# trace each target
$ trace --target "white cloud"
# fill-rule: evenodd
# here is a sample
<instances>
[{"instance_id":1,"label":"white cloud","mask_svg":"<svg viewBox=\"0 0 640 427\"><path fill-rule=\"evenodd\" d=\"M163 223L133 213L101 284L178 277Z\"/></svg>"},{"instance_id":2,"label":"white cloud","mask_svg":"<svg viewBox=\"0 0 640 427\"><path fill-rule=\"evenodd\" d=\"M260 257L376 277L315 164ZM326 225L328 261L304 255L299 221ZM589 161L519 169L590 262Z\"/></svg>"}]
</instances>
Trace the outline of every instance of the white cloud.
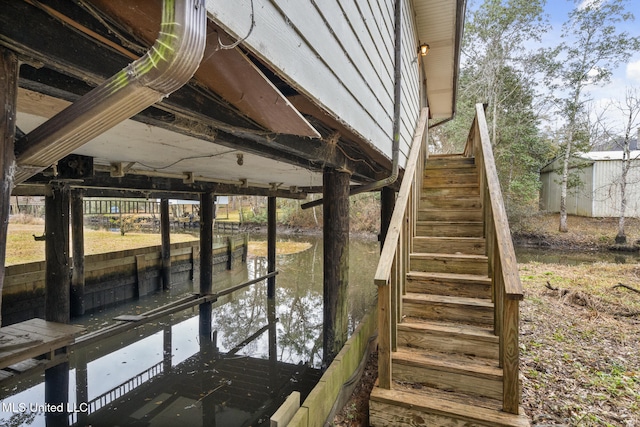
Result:
<instances>
[{"instance_id":1,"label":"white cloud","mask_svg":"<svg viewBox=\"0 0 640 427\"><path fill-rule=\"evenodd\" d=\"M631 62L627 64L626 71L626 78L635 82L640 83L640 60L636 60L638 61Z\"/></svg>"},{"instance_id":2,"label":"white cloud","mask_svg":"<svg viewBox=\"0 0 640 427\"><path fill-rule=\"evenodd\" d=\"M584 0L578 5L578 9L582 10L588 7L600 8L599 7L605 2L602 0Z\"/></svg>"}]
</instances>

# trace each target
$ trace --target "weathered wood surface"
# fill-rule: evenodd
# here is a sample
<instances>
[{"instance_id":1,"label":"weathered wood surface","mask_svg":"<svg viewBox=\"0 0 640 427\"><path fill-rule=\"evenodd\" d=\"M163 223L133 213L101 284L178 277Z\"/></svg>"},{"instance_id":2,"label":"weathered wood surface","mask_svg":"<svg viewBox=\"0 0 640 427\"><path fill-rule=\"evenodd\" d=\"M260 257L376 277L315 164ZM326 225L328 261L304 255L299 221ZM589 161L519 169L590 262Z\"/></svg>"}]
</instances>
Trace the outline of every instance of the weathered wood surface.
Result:
<instances>
[{"instance_id":1,"label":"weathered wood surface","mask_svg":"<svg viewBox=\"0 0 640 427\"><path fill-rule=\"evenodd\" d=\"M54 322L49 322L38 318L1 328L0 329L0 369L2 369L26 359L38 357L54 351L55 350L66 346L73 342L75 336L83 332L86 328L79 326L71 325ZM17 346L12 344L24 344L24 346ZM33 345L27 345L30 341Z\"/></svg>"},{"instance_id":2,"label":"weathered wood surface","mask_svg":"<svg viewBox=\"0 0 640 427\"><path fill-rule=\"evenodd\" d=\"M69 323L70 319L69 258L69 226L70 190L68 185L56 183L51 186L51 194L45 197L45 255L46 269L45 302L45 320L63 323Z\"/></svg>"},{"instance_id":3,"label":"weathered wood surface","mask_svg":"<svg viewBox=\"0 0 640 427\"><path fill-rule=\"evenodd\" d=\"M347 303L349 275L349 191L350 177L348 173L327 169L323 175L323 195L325 202L323 206L324 223L323 228L323 250L324 254L323 269L323 360L328 366L348 339L348 308Z\"/></svg>"},{"instance_id":4,"label":"weathered wood surface","mask_svg":"<svg viewBox=\"0 0 640 427\"><path fill-rule=\"evenodd\" d=\"M84 244L84 216L83 195L81 191L73 191L71 194L71 216L72 262L73 266L70 293L70 302L71 316L80 316L84 314L85 310L84 300L85 284L85 267Z\"/></svg>"},{"instance_id":5,"label":"weathered wood surface","mask_svg":"<svg viewBox=\"0 0 640 427\"><path fill-rule=\"evenodd\" d=\"M486 253L485 242L483 238L473 237L461 237L441 236L437 237L427 236L414 236L413 252L418 253L447 253L451 254L460 253L478 255L483 255Z\"/></svg>"},{"instance_id":6,"label":"weathered wood surface","mask_svg":"<svg viewBox=\"0 0 640 427\"><path fill-rule=\"evenodd\" d=\"M2 47L0 51L0 103L3 107L3 113L0 119L0 233L0 306L2 301L3 285L5 278L5 271L1 267L5 265L6 251L6 245L8 229L11 192L13 188L15 164L14 143L15 139L18 83L19 68L17 56L14 52ZM2 323L2 317L0 311L0 326Z\"/></svg>"}]
</instances>

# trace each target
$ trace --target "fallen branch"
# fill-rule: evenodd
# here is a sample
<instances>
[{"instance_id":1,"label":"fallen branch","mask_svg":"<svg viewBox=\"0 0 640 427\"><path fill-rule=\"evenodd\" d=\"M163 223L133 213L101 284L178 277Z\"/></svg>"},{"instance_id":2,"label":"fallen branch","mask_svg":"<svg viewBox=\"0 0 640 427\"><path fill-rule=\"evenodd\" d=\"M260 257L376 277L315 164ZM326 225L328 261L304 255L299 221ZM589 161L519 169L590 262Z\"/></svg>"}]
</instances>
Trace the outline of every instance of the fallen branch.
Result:
<instances>
[{"instance_id":1,"label":"fallen branch","mask_svg":"<svg viewBox=\"0 0 640 427\"><path fill-rule=\"evenodd\" d=\"M640 290L637 289L625 284L620 283L617 285L613 286L613 289L620 287L625 288L634 292L639 293L640 293Z\"/></svg>"},{"instance_id":2,"label":"fallen branch","mask_svg":"<svg viewBox=\"0 0 640 427\"><path fill-rule=\"evenodd\" d=\"M546 288L547 288L553 291L558 291L561 289L553 287L549 281L547 281L546 284Z\"/></svg>"}]
</instances>

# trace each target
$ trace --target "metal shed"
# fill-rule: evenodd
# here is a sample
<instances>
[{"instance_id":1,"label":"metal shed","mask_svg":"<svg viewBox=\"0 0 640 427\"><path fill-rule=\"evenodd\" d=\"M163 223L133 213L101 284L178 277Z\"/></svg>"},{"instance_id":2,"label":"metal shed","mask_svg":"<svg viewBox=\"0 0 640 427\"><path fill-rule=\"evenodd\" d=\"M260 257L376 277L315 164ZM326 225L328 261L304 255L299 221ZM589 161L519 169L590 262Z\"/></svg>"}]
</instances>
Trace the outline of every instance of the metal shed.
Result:
<instances>
[{"instance_id":1,"label":"metal shed","mask_svg":"<svg viewBox=\"0 0 640 427\"><path fill-rule=\"evenodd\" d=\"M622 170L623 151L605 151L580 154L572 170L579 175L581 186L568 191L567 200L567 213L574 215L592 217L616 217L620 215L620 186ZM540 198L540 209L549 212L560 212L560 185L562 170L562 158L557 158L541 169L540 176L542 183ZM640 217L640 154L640 150L631 151L632 165L627 178L627 208L624 216L631 217Z\"/></svg>"}]
</instances>

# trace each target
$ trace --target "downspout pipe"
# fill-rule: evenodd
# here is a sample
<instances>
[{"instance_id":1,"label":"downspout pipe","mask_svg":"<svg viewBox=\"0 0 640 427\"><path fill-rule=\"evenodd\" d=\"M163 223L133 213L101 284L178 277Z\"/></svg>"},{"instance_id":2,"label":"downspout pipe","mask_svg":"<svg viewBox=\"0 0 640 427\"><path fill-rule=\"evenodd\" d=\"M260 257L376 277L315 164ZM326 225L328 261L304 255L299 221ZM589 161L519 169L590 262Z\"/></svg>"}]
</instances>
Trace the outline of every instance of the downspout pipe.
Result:
<instances>
[{"instance_id":1,"label":"downspout pipe","mask_svg":"<svg viewBox=\"0 0 640 427\"><path fill-rule=\"evenodd\" d=\"M16 162L15 185L20 183L58 161L100 134L161 100L187 83L200 65L206 45L206 26L207 14L204 0L163 0L161 26L157 40L147 53L95 88L62 111L20 139L16 143Z\"/></svg>"},{"instance_id":2,"label":"downspout pipe","mask_svg":"<svg viewBox=\"0 0 640 427\"><path fill-rule=\"evenodd\" d=\"M395 0L395 13L394 22L395 28L394 69L394 99L392 154L392 163L391 174L387 177L381 180L360 186L351 189L349 194L353 195L365 192L372 191L391 185L397 180L399 173L399 157L401 109L401 92L402 88L401 81L402 65L401 61L402 53L401 45L402 39L402 0ZM323 204L323 198L300 205L302 209L306 209Z\"/></svg>"}]
</instances>

